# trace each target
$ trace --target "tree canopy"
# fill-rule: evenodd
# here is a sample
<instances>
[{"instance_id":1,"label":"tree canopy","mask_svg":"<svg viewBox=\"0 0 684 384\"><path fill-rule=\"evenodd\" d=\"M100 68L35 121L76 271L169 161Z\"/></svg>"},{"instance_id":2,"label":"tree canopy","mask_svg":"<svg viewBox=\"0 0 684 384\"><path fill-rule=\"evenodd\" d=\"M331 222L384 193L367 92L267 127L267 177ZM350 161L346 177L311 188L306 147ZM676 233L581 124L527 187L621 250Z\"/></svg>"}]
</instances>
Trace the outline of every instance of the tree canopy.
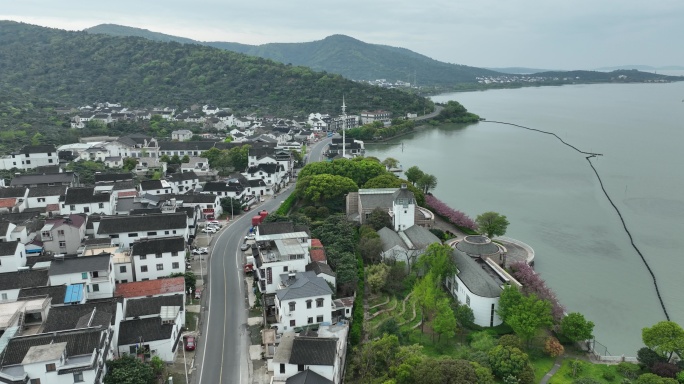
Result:
<instances>
[{"instance_id":1,"label":"tree canopy","mask_svg":"<svg viewBox=\"0 0 684 384\"><path fill-rule=\"evenodd\" d=\"M488 211L477 216L475 220L477 224L480 231L481 232L487 235L487 237L492 238L496 236L502 236L506 233L507 227L509 223L506 216L500 214L492 211Z\"/></svg>"},{"instance_id":2,"label":"tree canopy","mask_svg":"<svg viewBox=\"0 0 684 384\"><path fill-rule=\"evenodd\" d=\"M642 329L642 340L646 346L669 359L675 353L679 354L684 352L684 331L680 325L672 321L662 321L650 327Z\"/></svg>"}]
</instances>

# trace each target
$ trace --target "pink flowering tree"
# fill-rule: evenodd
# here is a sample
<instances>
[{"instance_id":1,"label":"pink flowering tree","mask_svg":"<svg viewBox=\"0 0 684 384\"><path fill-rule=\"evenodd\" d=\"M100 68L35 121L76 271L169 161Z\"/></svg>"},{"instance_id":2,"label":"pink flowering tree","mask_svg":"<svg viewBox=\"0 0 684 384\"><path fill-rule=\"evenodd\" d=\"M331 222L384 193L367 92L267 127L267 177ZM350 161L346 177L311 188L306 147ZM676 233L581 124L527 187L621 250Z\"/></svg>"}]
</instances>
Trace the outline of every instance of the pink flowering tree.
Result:
<instances>
[{"instance_id":1,"label":"pink flowering tree","mask_svg":"<svg viewBox=\"0 0 684 384\"><path fill-rule=\"evenodd\" d=\"M457 226L469 229L475 231L477 230L477 224L472 219L462 212L453 209L432 195L425 195L426 206L431 209L433 212L449 221Z\"/></svg>"},{"instance_id":2,"label":"pink flowering tree","mask_svg":"<svg viewBox=\"0 0 684 384\"><path fill-rule=\"evenodd\" d=\"M552 314L555 324L559 325L564 316L565 309L560 303L555 293L548 287L543 279L535 272L531 266L524 262L519 261L511 264L510 267L514 278L520 282L523 286L522 290L526 295L535 294L538 298L549 301L552 306Z\"/></svg>"}]
</instances>

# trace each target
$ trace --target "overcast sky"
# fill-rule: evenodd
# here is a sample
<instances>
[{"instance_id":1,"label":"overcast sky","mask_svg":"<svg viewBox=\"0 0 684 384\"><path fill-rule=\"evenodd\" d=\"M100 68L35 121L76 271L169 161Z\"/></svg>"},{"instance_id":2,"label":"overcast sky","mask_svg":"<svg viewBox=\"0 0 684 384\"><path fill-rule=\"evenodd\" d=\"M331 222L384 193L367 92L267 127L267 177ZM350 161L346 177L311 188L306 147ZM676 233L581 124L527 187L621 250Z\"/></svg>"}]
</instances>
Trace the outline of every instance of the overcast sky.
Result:
<instances>
[{"instance_id":1,"label":"overcast sky","mask_svg":"<svg viewBox=\"0 0 684 384\"><path fill-rule=\"evenodd\" d=\"M441 61L483 67L521 66L550 69L592 69L597 67L640 64L653 66L684 65L684 0L580 0L568 1L546 0L348 0L344 1L278 0L243 1L213 0L167 0L163 1L137 0L98 1L94 0L7 0L0 9L0 18L63 29L78 30L103 23L121 24L204 41L226 41L254 44L319 40L332 34L345 34L366 42L404 47Z\"/></svg>"}]
</instances>

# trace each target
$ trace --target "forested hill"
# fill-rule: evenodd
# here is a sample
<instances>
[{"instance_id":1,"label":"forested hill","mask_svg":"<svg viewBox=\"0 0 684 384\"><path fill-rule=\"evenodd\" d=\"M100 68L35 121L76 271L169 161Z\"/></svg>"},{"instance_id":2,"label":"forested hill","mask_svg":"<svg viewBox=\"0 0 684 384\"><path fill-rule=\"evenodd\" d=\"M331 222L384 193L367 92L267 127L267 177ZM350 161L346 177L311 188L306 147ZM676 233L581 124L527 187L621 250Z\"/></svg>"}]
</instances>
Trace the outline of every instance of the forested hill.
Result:
<instances>
[{"instance_id":1,"label":"forested hill","mask_svg":"<svg viewBox=\"0 0 684 384\"><path fill-rule=\"evenodd\" d=\"M398 116L410 111L432 110L432 103L427 99L396 90L391 90L355 83L337 75L316 72L310 69L277 63L269 60L208 47L172 42L165 43L137 37L118 37L80 32L71 32L0 20L0 87L16 88L61 103L76 105L102 101L118 102L132 106L174 106L187 107L193 104L211 103L241 111L257 111L270 114L304 115L314 111L338 113L344 95L350 111L357 113L364 109L388 109Z\"/></svg>"},{"instance_id":2,"label":"forested hill","mask_svg":"<svg viewBox=\"0 0 684 384\"><path fill-rule=\"evenodd\" d=\"M321 70L342 75L350 79L359 80L373 80L383 78L393 82L399 80L425 86L452 86L465 83L476 83L477 76L497 76L501 73L481 68L446 63L435 60L407 49L368 43L343 35L333 35L318 41L298 43L271 43L257 46L227 42L201 42L154 32L142 29L110 24L102 24L85 30L86 32L100 34L139 36L154 40L201 44L270 59L280 62L304 66L317 70Z\"/></svg>"}]
</instances>

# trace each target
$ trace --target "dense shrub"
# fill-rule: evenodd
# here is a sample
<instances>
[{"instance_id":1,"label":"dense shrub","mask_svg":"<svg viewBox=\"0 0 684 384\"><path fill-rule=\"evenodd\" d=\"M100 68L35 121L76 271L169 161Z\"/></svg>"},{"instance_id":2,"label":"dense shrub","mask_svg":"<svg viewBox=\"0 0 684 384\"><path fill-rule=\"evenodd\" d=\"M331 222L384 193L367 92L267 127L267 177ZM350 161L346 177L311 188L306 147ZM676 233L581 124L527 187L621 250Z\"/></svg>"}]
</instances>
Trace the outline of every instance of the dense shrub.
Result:
<instances>
[{"instance_id":1,"label":"dense shrub","mask_svg":"<svg viewBox=\"0 0 684 384\"><path fill-rule=\"evenodd\" d=\"M540 299L550 302L552 306L552 315L555 323L559 325L562 320L564 315L565 309L560 303L555 294L546 284L544 280L525 262L515 262L510 265L513 275L523 286L523 292L526 294L534 294Z\"/></svg>"},{"instance_id":2,"label":"dense shrub","mask_svg":"<svg viewBox=\"0 0 684 384\"><path fill-rule=\"evenodd\" d=\"M513 334L506 334L508 335L504 335L499 338L498 345L513 347L517 348L522 349L522 343L519 337Z\"/></svg>"},{"instance_id":3,"label":"dense shrub","mask_svg":"<svg viewBox=\"0 0 684 384\"><path fill-rule=\"evenodd\" d=\"M651 372L661 377L671 378L675 378L677 374L680 370L675 364L664 362L655 362L651 368Z\"/></svg>"},{"instance_id":4,"label":"dense shrub","mask_svg":"<svg viewBox=\"0 0 684 384\"><path fill-rule=\"evenodd\" d=\"M462 212L453 209L432 195L426 195L425 198L426 202L426 206L438 215L442 217L446 220L459 227L473 231L477 231L477 224L472 219Z\"/></svg>"},{"instance_id":5,"label":"dense shrub","mask_svg":"<svg viewBox=\"0 0 684 384\"><path fill-rule=\"evenodd\" d=\"M642 347L644 348L639 349L637 353L637 358L640 364L645 367L649 369L657 362L665 362L666 360L665 358L656 352L651 349L647 347Z\"/></svg>"},{"instance_id":6,"label":"dense shrub","mask_svg":"<svg viewBox=\"0 0 684 384\"><path fill-rule=\"evenodd\" d=\"M629 379L635 379L638 377L641 370L639 366L635 364L624 362L622 362L617 365L616 370L625 377Z\"/></svg>"},{"instance_id":7,"label":"dense shrub","mask_svg":"<svg viewBox=\"0 0 684 384\"><path fill-rule=\"evenodd\" d=\"M556 338L552 337L549 337L545 339L544 352L551 357L556 357L562 355L564 352L564 348Z\"/></svg>"},{"instance_id":8,"label":"dense shrub","mask_svg":"<svg viewBox=\"0 0 684 384\"><path fill-rule=\"evenodd\" d=\"M601 381L598 380L590 377L584 377L580 378L573 380L572 384L601 384Z\"/></svg>"}]
</instances>

